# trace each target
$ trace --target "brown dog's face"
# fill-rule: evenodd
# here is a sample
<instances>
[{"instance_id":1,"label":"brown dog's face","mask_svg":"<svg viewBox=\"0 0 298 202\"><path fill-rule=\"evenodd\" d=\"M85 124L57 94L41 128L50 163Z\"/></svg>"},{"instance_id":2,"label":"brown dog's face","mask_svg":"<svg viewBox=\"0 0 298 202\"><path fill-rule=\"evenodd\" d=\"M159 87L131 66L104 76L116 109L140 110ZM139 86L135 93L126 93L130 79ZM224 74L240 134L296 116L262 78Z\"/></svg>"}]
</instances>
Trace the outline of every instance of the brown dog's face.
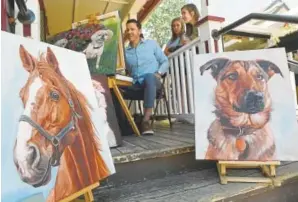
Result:
<instances>
[{"instance_id":1,"label":"brown dog's face","mask_svg":"<svg viewBox=\"0 0 298 202\"><path fill-rule=\"evenodd\" d=\"M282 74L277 66L271 62L262 60L254 61L233 61L223 58L219 58L210 61L201 67L201 75L206 70L211 69L211 74L217 82L217 85L215 91L215 104L217 109L220 113L220 115L229 120L230 124L237 127L243 126L257 128L261 127L270 119L271 104L270 93L269 95L267 84L268 80L276 73Z\"/></svg>"}]
</instances>

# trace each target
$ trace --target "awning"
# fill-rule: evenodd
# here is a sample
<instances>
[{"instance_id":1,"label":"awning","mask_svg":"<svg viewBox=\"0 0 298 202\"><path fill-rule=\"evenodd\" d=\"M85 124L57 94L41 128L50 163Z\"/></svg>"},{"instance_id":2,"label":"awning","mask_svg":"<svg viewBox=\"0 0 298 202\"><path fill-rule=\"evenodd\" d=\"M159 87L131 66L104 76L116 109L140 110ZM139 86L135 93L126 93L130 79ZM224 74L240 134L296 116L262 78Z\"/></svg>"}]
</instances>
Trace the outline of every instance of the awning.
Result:
<instances>
[{"instance_id":1,"label":"awning","mask_svg":"<svg viewBox=\"0 0 298 202\"><path fill-rule=\"evenodd\" d=\"M134 13L143 20L148 16L148 15L155 7L161 0L43 0L44 8L46 14L48 31L50 36L54 35L61 32L65 31L71 28L72 23L86 19L88 16L96 14L100 15L108 13L114 11L118 10L120 14L122 20L126 19L130 13Z\"/></svg>"}]
</instances>

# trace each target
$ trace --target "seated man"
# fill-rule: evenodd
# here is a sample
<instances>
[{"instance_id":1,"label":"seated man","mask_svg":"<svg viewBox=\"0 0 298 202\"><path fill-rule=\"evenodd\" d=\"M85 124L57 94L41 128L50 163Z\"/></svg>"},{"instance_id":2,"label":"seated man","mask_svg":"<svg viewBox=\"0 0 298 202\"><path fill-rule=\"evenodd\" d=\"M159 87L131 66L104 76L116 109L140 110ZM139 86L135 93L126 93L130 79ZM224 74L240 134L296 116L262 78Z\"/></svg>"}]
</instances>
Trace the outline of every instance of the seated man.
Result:
<instances>
[{"instance_id":1,"label":"seated man","mask_svg":"<svg viewBox=\"0 0 298 202\"><path fill-rule=\"evenodd\" d=\"M167 72L169 67L168 59L165 55L162 50L159 46L156 41L152 40L144 40L141 31L141 25L138 21L134 19L129 19L126 24L126 29L125 36L129 41L129 45L125 50L126 64L126 68L128 73L133 79L133 85L127 88L131 90L140 88L144 88L144 117L143 117L141 130L142 134L154 134L150 123L150 119L153 109L157 91L161 86L161 76Z\"/></svg>"}]
</instances>

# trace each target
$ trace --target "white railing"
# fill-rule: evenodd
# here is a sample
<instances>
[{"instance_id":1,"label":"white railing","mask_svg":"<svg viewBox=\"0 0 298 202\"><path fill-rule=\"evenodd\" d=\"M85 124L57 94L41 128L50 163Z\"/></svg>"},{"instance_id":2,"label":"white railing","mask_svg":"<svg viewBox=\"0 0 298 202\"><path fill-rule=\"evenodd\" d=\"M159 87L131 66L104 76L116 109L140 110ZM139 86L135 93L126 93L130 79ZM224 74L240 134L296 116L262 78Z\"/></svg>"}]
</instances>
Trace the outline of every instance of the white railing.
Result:
<instances>
[{"instance_id":1,"label":"white railing","mask_svg":"<svg viewBox=\"0 0 298 202\"><path fill-rule=\"evenodd\" d=\"M201 50L202 45L199 39L197 39L186 45L182 47L173 53L168 56L170 65L168 74L165 82L166 94L168 99L170 112L171 115L186 114L194 114L194 97L193 74L193 59L196 54L199 54L199 50ZM157 112L158 115L167 115L166 107L165 103L162 101L159 106Z\"/></svg>"},{"instance_id":2,"label":"white railing","mask_svg":"<svg viewBox=\"0 0 298 202\"><path fill-rule=\"evenodd\" d=\"M199 53L198 50L202 50L202 45L199 39L197 39L186 45L182 47L173 53L168 56L170 65L169 70L165 79L165 87L166 95L169 103L170 115L189 114L194 114L194 100L193 77L193 61L194 55ZM157 112L157 116L163 116L167 115L166 104L162 99L158 105ZM134 103L131 108L131 112L132 114L140 112L139 107L137 102ZM141 102L141 109L143 112L143 102Z\"/></svg>"}]
</instances>

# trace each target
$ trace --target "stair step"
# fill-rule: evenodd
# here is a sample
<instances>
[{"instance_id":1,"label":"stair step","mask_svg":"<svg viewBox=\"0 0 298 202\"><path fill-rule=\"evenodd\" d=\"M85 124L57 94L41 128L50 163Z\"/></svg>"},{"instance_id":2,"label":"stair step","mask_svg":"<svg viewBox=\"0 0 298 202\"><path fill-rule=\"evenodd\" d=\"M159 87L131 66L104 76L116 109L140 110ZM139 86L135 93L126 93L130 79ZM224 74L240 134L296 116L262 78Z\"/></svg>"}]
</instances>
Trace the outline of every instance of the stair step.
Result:
<instances>
[{"instance_id":1,"label":"stair step","mask_svg":"<svg viewBox=\"0 0 298 202\"><path fill-rule=\"evenodd\" d=\"M216 168L213 168L177 174L171 174L159 179L149 180L143 182L110 188L107 187L98 189L94 191L95 201L112 201L116 202L125 201L133 202L142 201L150 202L175 201L181 201L185 202L192 201L230 201L232 200L224 200L231 197L238 196L238 199L232 201L241 201L259 190L264 189L271 189L269 185L265 184L249 183L231 183L224 185L219 184L218 174ZM286 162L277 168L277 173L280 178L286 180L295 177L298 179L298 173L294 173L298 171L298 162ZM245 176L250 177L248 176L256 177L261 175L259 170L250 169L248 170L231 170L231 175Z\"/></svg>"},{"instance_id":2,"label":"stair step","mask_svg":"<svg viewBox=\"0 0 298 202\"><path fill-rule=\"evenodd\" d=\"M155 122L154 127L155 134L152 136L143 136L139 137L133 136L123 136L123 144L119 147L111 149L112 154L116 170L116 174L110 176L107 180L103 181L101 186L120 186L125 184L129 184L141 182L148 180L165 177L170 174L175 174L209 168L214 166L214 162L207 162L201 163L195 160L195 139L194 126L189 124L176 123L171 129L169 125L165 125L160 122Z\"/></svg>"},{"instance_id":3,"label":"stair step","mask_svg":"<svg viewBox=\"0 0 298 202\"><path fill-rule=\"evenodd\" d=\"M132 184L165 177L169 175L174 175L187 172L197 171L210 168L215 167L215 162L211 161L195 161L195 152L185 153L166 157L160 158L153 158L132 162L126 163L116 164L116 173L101 183L101 186L119 187L128 184Z\"/></svg>"}]
</instances>

